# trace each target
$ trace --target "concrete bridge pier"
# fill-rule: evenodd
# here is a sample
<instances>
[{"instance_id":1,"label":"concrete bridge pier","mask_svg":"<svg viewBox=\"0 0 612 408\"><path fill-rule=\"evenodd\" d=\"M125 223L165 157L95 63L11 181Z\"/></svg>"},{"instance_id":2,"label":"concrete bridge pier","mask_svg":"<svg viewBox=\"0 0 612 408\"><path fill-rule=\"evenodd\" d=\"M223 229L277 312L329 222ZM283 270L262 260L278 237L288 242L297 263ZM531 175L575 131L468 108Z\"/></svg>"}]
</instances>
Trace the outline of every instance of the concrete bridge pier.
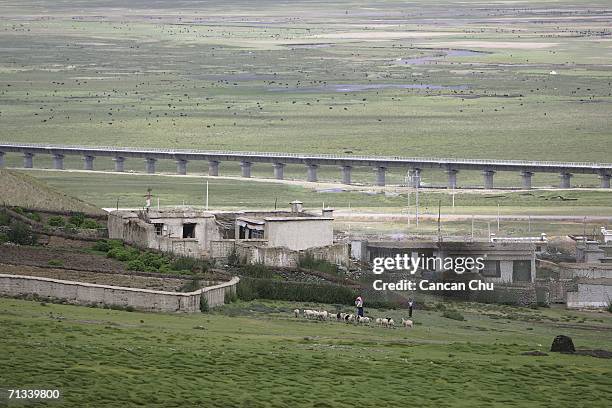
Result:
<instances>
[{"instance_id":1,"label":"concrete bridge pier","mask_svg":"<svg viewBox=\"0 0 612 408\"><path fill-rule=\"evenodd\" d=\"M5 153L1 151L0 152L0 168L4 167L4 157Z\"/></svg>"},{"instance_id":2,"label":"concrete bridge pier","mask_svg":"<svg viewBox=\"0 0 612 408\"><path fill-rule=\"evenodd\" d=\"M29 152L27 152L23 154L23 167L26 168L33 168L33 160L34 154Z\"/></svg>"},{"instance_id":3,"label":"concrete bridge pier","mask_svg":"<svg viewBox=\"0 0 612 408\"><path fill-rule=\"evenodd\" d=\"M522 187L525 189L531 189L532 187L532 177L534 173L532 172L527 171L523 171L519 174L521 174L522 182Z\"/></svg>"},{"instance_id":4,"label":"concrete bridge pier","mask_svg":"<svg viewBox=\"0 0 612 408\"><path fill-rule=\"evenodd\" d=\"M157 159L153 158L145 158L145 167L146 173L150 174L154 174L156 171L156 163Z\"/></svg>"},{"instance_id":5,"label":"concrete bridge pier","mask_svg":"<svg viewBox=\"0 0 612 408\"><path fill-rule=\"evenodd\" d=\"M184 159L178 159L176 160L177 168L177 174L180 175L186 175L187 173L187 165L188 161Z\"/></svg>"},{"instance_id":6,"label":"concrete bridge pier","mask_svg":"<svg viewBox=\"0 0 612 408\"><path fill-rule=\"evenodd\" d=\"M125 157L117 156L112 160L115 162L115 171L118 172L124 172L124 169Z\"/></svg>"},{"instance_id":7,"label":"concrete bridge pier","mask_svg":"<svg viewBox=\"0 0 612 408\"><path fill-rule=\"evenodd\" d=\"M600 180L600 187L603 188L610 188L611 186L611 174L603 172L601 172L599 176ZM0 166L1 168L1 163Z\"/></svg>"},{"instance_id":8,"label":"concrete bridge pier","mask_svg":"<svg viewBox=\"0 0 612 408\"><path fill-rule=\"evenodd\" d=\"M342 179L342 183L348 185L352 184L351 183L351 174L352 166L347 165L341 167Z\"/></svg>"},{"instance_id":9,"label":"concrete bridge pier","mask_svg":"<svg viewBox=\"0 0 612 408\"><path fill-rule=\"evenodd\" d=\"M247 161L242 161L240 162L241 172L241 176L245 178L250 178L251 176L251 169L252 163Z\"/></svg>"},{"instance_id":10,"label":"concrete bridge pier","mask_svg":"<svg viewBox=\"0 0 612 408\"><path fill-rule=\"evenodd\" d=\"M494 179L495 171L491 170L483 170L484 184L484 188L487 189L493 189L494 187Z\"/></svg>"},{"instance_id":11,"label":"concrete bridge pier","mask_svg":"<svg viewBox=\"0 0 612 408\"><path fill-rule=\"evenodd\" d=\"M54 154L53 157L53 163L54 169L59 170L63 170L64 168L64 155L60 154Z\"/></svg>"},{"instance_id":12,"label":"concrete bridge pier","mask_svg":"<svg viewBox=\"0 0 612 408\"><path fill-rule=\"evenodd\" d=\"M318 165L314 164L308 164L307 167L307 181L310 182L317 182L317 171Z\"/></svg>"},{"instance_id":13,"label":"concrete bridge pier","mask_svg":"<svg viewBox=\"0 0 612 408\"><path fill-rule=\"evenodd\" d=\"M457 187L457 176L458 170L450 168L444 171L447 173L448 179L448 188L451 189L456 189Z\"/></svg>"},{"instance_id":14,"label":"concrete bridge pier","mask_svg":"<svg viewBox=\"0 0 612 408\"><path fill-rule=\"evenodd\" d=\"M574 176L570 173L564 172L559 175L560 177L560 183L559 188L564 188L568 189L571 188L571 177Z\"/></svg>"},{"instance_id":15,"label":"concrete bridge pier","mask_svg":"<svg viewBox=\"0 0 612 408\"><path fill-rule=\"evenodd\" d=\"M208 175L211 176L218 176L219 174L219 163L221 162L214 160L209 160L208 163Z\"/></svg>"},{"instance_id":16,"label":"concrete bridge pier","mask_svg":"<svg viewBox=\"0 0 612 408\"><path fill-rule=\"evenodd\" d=\"M86 154L83 158L84 163L83 168L84 170L88 170L90 171L94 170L94 162L95 156L87 155Z\"/></svg>"},{"instance_id":17,"label":"concrete bridge pier","mask_svg":"<svg viewBox=\"0 0 612 408\"><path fill-rule=\"evenodd\" d=\"M413 168L408 171L408 186L413 188L420 187L421 181L421 169L419 168Z\"/></svg>"},{"instance_id":18,"label":"concrete bridge pier","mask_svg":"<svg viewBox=\"0 0 612 408\"><path fill-rule=\"evenodd\" d=\"M376 178L376 185L379 186L385 186L386 184L386 168L381 166L375 168Z\"/></svg>"},{"instance_id":19,"label":"concrete bridge pier","mask_svg":"<svg viewBox=\"0 0 612 408\"><path fill-rule=\"evenodd\" d=\"M285 164L283 163L275 163L273 164L274 174L274 178L278 180L283 180L284 178L284 170Z\"/></svg>"}]
</instances>

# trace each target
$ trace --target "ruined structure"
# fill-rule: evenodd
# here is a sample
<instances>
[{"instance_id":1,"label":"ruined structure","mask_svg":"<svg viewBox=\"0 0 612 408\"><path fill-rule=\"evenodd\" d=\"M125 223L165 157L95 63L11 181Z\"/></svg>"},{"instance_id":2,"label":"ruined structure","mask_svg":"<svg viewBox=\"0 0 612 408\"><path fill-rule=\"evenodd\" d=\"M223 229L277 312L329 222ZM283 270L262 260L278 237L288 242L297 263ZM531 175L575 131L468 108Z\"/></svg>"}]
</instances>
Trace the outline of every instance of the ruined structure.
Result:
<instances>
[{"instance_id":1,"label":"ruined structure","mask_svg":"<svg viewBox=\"0 0 612 408\"><path fill-rule=\"evenodd\" d=\"M226 212L191 209L171 209L132 211L115 211L109 214L108 225L109 237L142 247L189 257L215 259L223 261L232 256L236 257L246 263L262 263L269 266L294 267L298 265L300 257L308 253L316 258L343 265L348 264L348 245L334 242L332 223L332 210L324 209L320 215L304 211L302 203L294 200L290 210Z\"/></svg>"}]
</instances>

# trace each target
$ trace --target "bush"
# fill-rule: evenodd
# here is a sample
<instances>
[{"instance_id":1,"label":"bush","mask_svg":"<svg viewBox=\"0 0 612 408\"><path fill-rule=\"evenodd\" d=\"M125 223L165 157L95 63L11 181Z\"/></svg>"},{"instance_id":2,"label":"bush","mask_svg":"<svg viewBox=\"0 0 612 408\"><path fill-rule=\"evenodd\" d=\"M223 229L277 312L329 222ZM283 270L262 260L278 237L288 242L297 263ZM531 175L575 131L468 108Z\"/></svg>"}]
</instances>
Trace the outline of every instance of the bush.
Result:
<instances>
[{"instance_id":1,"label":"bush","mask_svg":"<svg viewBox=\"0 0 612 408\"><path fill-rule=\"evenodd\" d=\"M0 210L0 226L8 226L10 223L10 218L7 212L3 209L4 210Z\"/></svg>"},{"instance_id":2,"label":"bush","mask_svg":"<svg viewBox=\"0 0 612 408\"><path fill-rule=\"evenodd\" d=\"M84 229L97 229L101 228L101 225L97 222L94 220L90 218L86 218L79 226L79 228Z\"/></svg>"},{"instance_id":3,"label":"bush","mask_svg":"<svg viewBox=\"0 0 612 408\"><path fill-rule=\"evenodd\" d=\"M445 310L442 315L443 317L459 321L464 321L465 319L464 317L459 311L455 310Z\"/></svg>"},{"instance_id":4,"label":"bush","mask_svg":"<svg viewBox=\"0 0 612 408\"><path fill-rule=\"evenodd\" d=\"M611 302L608 306L607 311L608 309L608 312L612 313L612 304Z\"/></svg>"},{"instance_id":5,"label":"bush","mask_svg":"<svg viewBox=\"0 0 612 408\"><path fill-rule=\"evenodd\" d=\"M128 262L127 263L127 269L129 270L140 271L144 271L146 267L146 266L142 260L138 259L133 259Z\"/></svg>"},{"instance_id":6,"label":"bush","mask_svg":"<svg viewBox=\"0 0 612 408\"><path fill-rule=\"evenodd\" d=\"M11 225L6 235L9 241L21 245L35 245L37 241L37 237L32 231L29 225L19 221L14 221Z\"/></svg>"},{"instance_id":7,"label":"bush","mask_svg":"<svg viewBox=\"0 0 612 408\"><path fill-rule=\"evenodd\" d=\"M200 311L203 312L208 312L209 310L209 306L207 298L203 295L201 295L200 300Z\"/></svg>"},{"instance_id":8,"label":"bush","mask_svg":"<svg viewBox=\"0 0 612 408\"><path fill-rule=\"evenodd\" d=\"M178 257L173 260L170 265L171 270L178 271L182 271L199 272L203 273L207 272L210 266L207 261L186 257Z\"/></svg>"},{"instance_id":9,"label":"bush","mask_svg":"<svg viewBox=\"0 0 612 408\"><path fill-rule=\"evenodd\" d=\"M233 266L237 266L240 264L240 260L237 252L235 248L233 248L229 255L227 259L228 265Z\"/></svg>"},{"instance_id":10,"label":"bush","mask_svg":"<svg viewBox=\"0 0 612 408\"><path fill-rule=\"evenodd\" d=\"M51 266L63 266L64 264L65 263L61 260L56 259L52 259L48 261L48 265Z\"/></svg>"},{"instance_id":11,"label":"bush","mask_svg":"<svg viewBox=\"0 0 612 408\"><path fill-rule=\"evenodd\" d=\"M139 255L138 251L134 249L123 247L115 247L108 250L107 257L116 259L120 261L125 262L131 261L137 259Z\"/></svg>"},{"instance_id":12,"label":"bush","mask_svg":"<svg viewBox=\"0 0 612 408\"><path fill-rule=\"evenodd\" d=\"M4 233L0 233L0 244L2 244L9 241L8 236Z\"/></svg>"},{"instance_id":13,"label":"bush","mask_svg":"<svg viewBox=\"0 0 612 408\"><path fill-rule=\"evenodd\" d=\"M69 223L73 224L76 227L81 227L83 223L85 220L85 215L82 213L76 213L69 218Z\"/></svg>"},{"instance_id":14,"label":"bush","mask_svg":"<svg viewBox=\"0 0 612 408\"><path fill-rule=\"evenodd\" d=\"M60 216L53 216L48 219L47 224L52 227L63 227L66 223L64 218Z\"/></svg>"},{"instance_id":15,"label":"bush","mask_svg":"<svg viewBox=\"0 0 612 408\"><path fill-rule=\"evenodd\" d=\"M275 300L280 300L327 303L352 305L356 294L355 290L339 285L315 283L292 282L242 277L237 286L237 297L243 300L252 300L257 298Z\"/></svg>"},{"instance_id":16,"label":"bush","mask_svg":"<svg viewBox=\"0 0 612 408\"><path fill-rule=\"evenodd\" d=\"M98 240L92 247L93 250L107 253L111 248L111 246L108 240Z\"/></svg>"},{"instance_id":17,"label":"bush","mask_svg":"<svg viewBox=\"0 0 612 408\"><path fill-rule=\"evenodd\" d=\"M240 270L240 274L250 277L254 278L267 279L274 279L274 274L272 270L268 269L265 265L261 264L249 264L241 267Z\"/></svg>"},{"instance_id":18,"label":"bush","mask_svg":"<svg viewBox=\"0 0 612 408\"><path fill-rule=\"evenodd\" d=\"M42 219L41 218L40 214L33 212L29 213L27 213L26 216L30 219L37 222L41 222Z\"/></svg>"},{"instance_id":19,"label":"bush","mask_svg":"<svg viewBox=\"0 0 612 408\"><path fill-rule=\"evenodd\" d=\"M67 223L64 228L64 232L68 234L75 234L78 232L77 229L77 225L71 223Z\"/></svg>"},{"instance_id":20,"label":"bush","mask_svg":"<svg viewBox=\"0 0 612 408\"><path fill-rule=\"evenodd\" d=\"M298 264L299 267L306 269L314 270L332 274L337 274L337 266L325 260L317 259L308 251L306 254L300 257Z\"/></svg>"}]
</instances>

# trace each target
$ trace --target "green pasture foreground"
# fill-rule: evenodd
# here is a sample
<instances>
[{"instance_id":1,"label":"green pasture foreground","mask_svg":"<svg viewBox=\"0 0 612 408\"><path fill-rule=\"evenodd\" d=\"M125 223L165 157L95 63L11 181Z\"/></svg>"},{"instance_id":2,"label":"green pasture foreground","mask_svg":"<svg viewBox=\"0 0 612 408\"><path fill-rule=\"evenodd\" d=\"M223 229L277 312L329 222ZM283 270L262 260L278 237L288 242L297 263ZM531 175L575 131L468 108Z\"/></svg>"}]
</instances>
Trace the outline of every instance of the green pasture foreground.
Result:
<instances>
[{"instance_id":1,"label":"green pasture foreground","mask_svg":"<svg viewBox=\"0 0 612 408\"><path fill-rule=\"evenodd\" d=\"M462 308L466 321L451 320L441 317L441 312L417 310L413 330L360 327L333 322L317 322L293 318L291 310L304 304L257 301L228 305L213 313L188 315L136 313L8 299L0 299L0 361L0 383L9 388L58 388L64 396L60 406L93 406L106 407L129 406L285 407L426 406L439 407L544 406L609 407L612 373L610 360L552 353L544 357L523 356L522 351L547 350L556 334L570 334L578 348L612 349L612 314L569 312L557 309L536 310L471 304ZM398 320L402 313L368 310L371 316L390 316ZM307 305L313 308L333 308L329 305Z\"/></svg>"}]
</instances>

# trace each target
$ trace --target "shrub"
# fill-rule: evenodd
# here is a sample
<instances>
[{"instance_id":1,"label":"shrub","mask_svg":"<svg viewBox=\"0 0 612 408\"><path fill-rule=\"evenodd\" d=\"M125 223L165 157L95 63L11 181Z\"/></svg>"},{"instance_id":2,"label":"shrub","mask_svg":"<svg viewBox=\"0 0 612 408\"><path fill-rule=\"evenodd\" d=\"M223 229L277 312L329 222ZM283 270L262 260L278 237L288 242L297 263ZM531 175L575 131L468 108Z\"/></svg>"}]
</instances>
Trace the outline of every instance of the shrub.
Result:
<instances>
[{"instance_id":1,"label":"shrub","mask_svg":"<svg viewBox=\"0 0 612 408\"><path fill-rule=\"evenodd\" d=\"M116 259L123 262L130 261L137 259L139 255L137 250L129 248L121 247L115 247L108 250L107 257Z\"/></svg>"},{"instance_id":2,"label":"shrub","mask_svg":"<svg viewBox=\"0 0 612 408\"><path fill-rule=\"evenodd\" d=\"M83 223L85 220L85 215L82 213L76 213L69 218L69 222L77 227L81 227Z\"/></svg>"},{"instance_id":3,"label":"shrub","mask_svg":"<svg viewBox=\"0 0 612 408\"><path fill-rule=\"evenodd\" d=\"M51 266L63 266L64 264L65 263L61 260L56 259L52 259L48 261L48 265Z\"/></svg>"},{"instance_id":4,"label":"shrub","mask_svg":"<svg viewBox=\"0 0 612 408\"><path fill-rule=\"evenodd\" d=\"M92 249L97 251L104 252L108 252L111 248L111 246L108 240L98 240L92 247Z\"/></svg>"},{"instance_id":5,"label":"shrub","mask_svg":"<svg viewBox=\"0 0 612 408\"><path fill-rule=\"evenodd\" d=\"M47 222L48 225L54 227L63 227L66 223L64 218L60 216L53 216L49 218Z\"/></svg>"},{"instance_id":6,"label":"shrub","mask_svg":"<svg viewBox=\"0 0 612 408\"><path fill-rule=\"evenodd\" d=\"M37 222L41 222L41 218L40 214L39 214L35 212L30 212L32 213L27 213L26 216L30 219Z\"/></svg>"},{"instance_id":7,"label":"shrub","mask_svg":"<svg viewBox=\"0 0 612 408\"><path fill-rule=\"evenodd\" d=\"M11 225L6 235L9 241L21 245L35 245L37 241L37 237L32 231L29 225L19 221L14 221Z\"/></svg>"},{"instance_id":8,"label":"shrub","mask_svg":"<svg viewBox=\"0 0 612 408\"><path fill-rule=\"evenodd\" d=\"M207 298L203 295L201 295L200 300L200 311L203 312L208 312L209 310L209 306Z\"/></svg>"},{"instance_id":9,"label":"shrub","mask_svg":"<svg viewBox=\"0 0 612 408\"><path fill-rule=\"evenodd\" d=\"M173 260L170 265L171 270L178 271L203 272L202 273L207 272L210 266L207 261L186 257L178 257Z\"/></svg>"},{"instance_id":10,"label":"shrub","mask_svg":"<svg viewBox=\"0 0 612 408\"><path fill-rule=\"evenodd\" d=\"M228 256L228 260L227 258L228 265L233 266L237 266L240 264L240 260L237 252L235 248L234 247Z\"/></svg>"},{"instance_id":11,"label":"shrub","mask_svg":"<svg viewBox=\"0 0 612 408\"><path fill-rule=\"evenodd\" d=\"M127 262L127 269L129 270L140 271L144 271L146 267L146 266L142 260L138 259L133 259Z\"/></svg>"},{"instance_id":12,"label":"shrub","mask_svg":"<svg viewBox=\"0 0 612 408\"><path fill-rule=\"evenodd\" d=\"M309 252L306 252L306 254L300 257L298 262L298 266L302 268L324 272L333 274L337 273L337 266L325 260L317 259Z\"/></svg>"},{"instance_id":13,"label":"shrub","mask_svg":"<svg viewBox=\"0 0 612 408\"><path fill-rule=\"evenodd\" d=\"M612 301L608 306L607 311L608 309L608 312L612 313Z\"/></svg>"},{"instance_id":14,"label":"shrub","mask_svg":"<svg viewBox=\"0 0 612 408\"><path fill-rule=\"evenodd\" d=\"M264 299L329 303L352 305L356 295L355 291L344 286L329 284L279 281L268 279L261 279L246 277L242 277L237 286L237 297L243 300L252 300L258 298Z\"/></svg>"},{"instance_id":15,"label":"shrub","mask_svg":"<svg viewBox=\"0 0 612 408\"><path fill-rule=\"evenodd\" d=\"M269 279L273 279L274 275L273 271L269 269L263 264L249 264L241 267L240 272L242 275L254 278Z\"/></svg>"},{"instance_id":16,"label":"shrub","mask_svg":"<svg viewBox=\"0 0 612 408\"><path fill-rule=\"evenodd\" d=\"M0 211L0 226L8 226L10 223L10 218L7 212L3 209L1 210Z\"/></svg>"},{"instance_id":17,"label":"shrub","mask_svg":"<svg viewBox=\"0 0 612 408\"><path fill-rule=\"evenodd\" d=\"M77 227L76 225L71 223L67 223L64 228L64 232L68 234L75 234L79 231L77 231Z\"/></svg>"},{"instance_id":18,"label":"shrub","mask_svg":"<svg viewBox=\"0 0 612 408\"><path fill-rule=\"evenodd\" d=\"M4 233L0 233L0 244L2 244L9 241L8 236Z\"/></svg>"},{"instance_id":19,"label":"shrub","mask_svg":"<svg viewBox=\"0 0 612 408\"><path fill-rule=\"evenodd\" d=\"M443 317L451 319L460 321L464 321L465 319L464 317L459 311L450 309L452 310L445 310L442 315Z\"/></svg>"},{"instance_id":20,"label":"shrub","mask_svg":"<svg viewBox=\"0 0 612 408\"><path fill-rule=\"evenodd\" d=\"M13 211L21 215L25 215L25 210L24 212L23 208L19 207L15 207L14 206Z\"/></svg>"},{"instance_id":21,"label":"shrub","mask_svg":"<svg viewBox=\"0 0 612 408\"><path fill-rule=\"evenodd\" d=\"M84 229L96 229L101 228L100 224L94 220L90 218L86 218L79 226L79 228Z\"/></svg>"}]
</instances>

